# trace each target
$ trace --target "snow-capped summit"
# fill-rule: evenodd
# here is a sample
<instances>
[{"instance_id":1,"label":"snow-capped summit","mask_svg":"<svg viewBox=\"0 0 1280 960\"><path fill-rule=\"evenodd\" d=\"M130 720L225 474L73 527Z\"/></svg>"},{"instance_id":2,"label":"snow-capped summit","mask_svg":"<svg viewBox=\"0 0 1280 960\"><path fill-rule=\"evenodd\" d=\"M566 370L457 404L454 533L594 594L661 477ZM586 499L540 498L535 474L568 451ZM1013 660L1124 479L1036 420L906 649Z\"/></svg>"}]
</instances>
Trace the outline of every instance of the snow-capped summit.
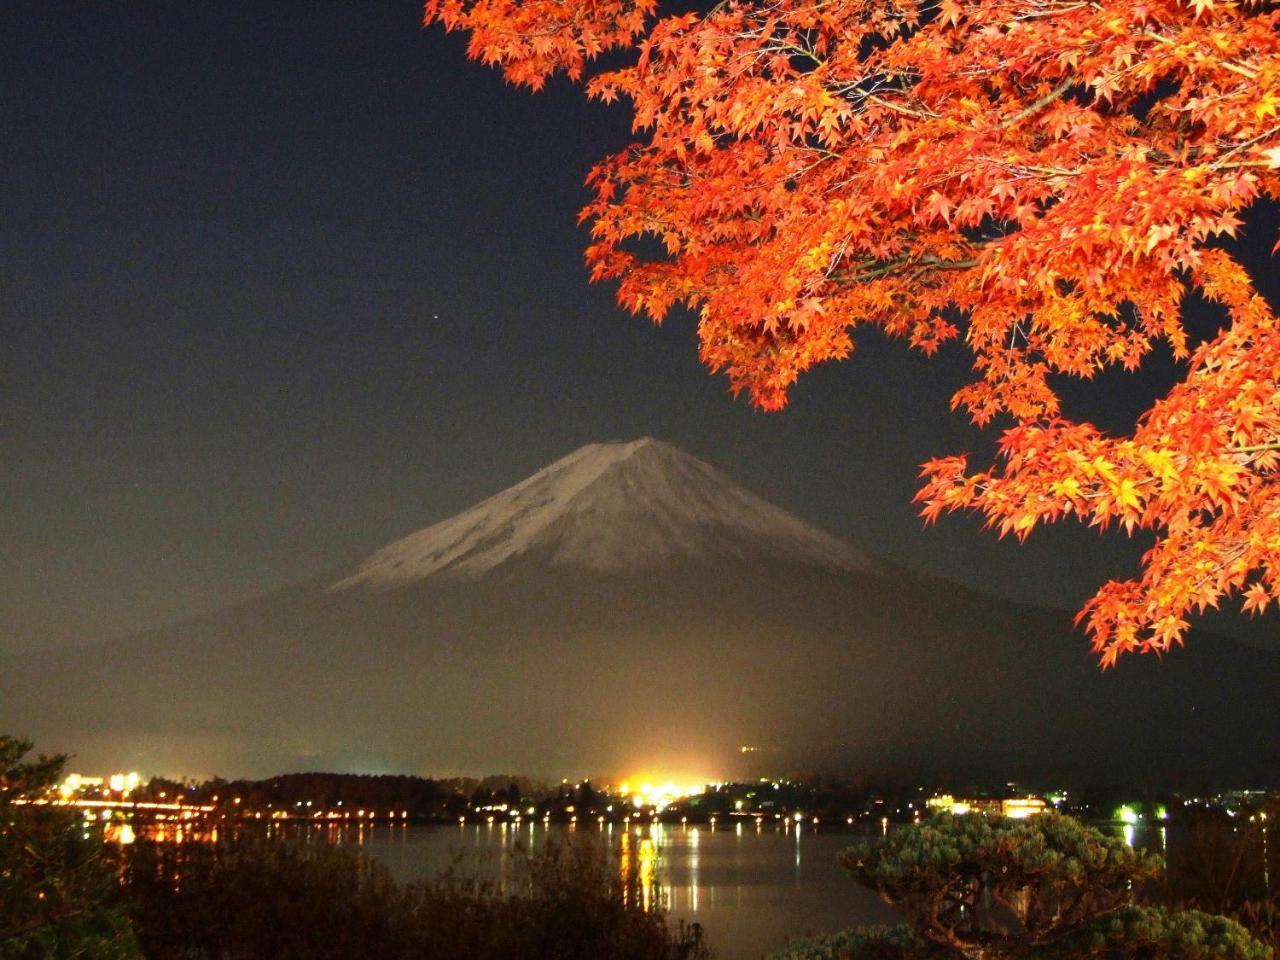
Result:
<instances>
[{"instance_id":1,"label":"snow-capped summit","mask_svg":"<svg viewBox=\"0 0 1280 960\"><path fill-rule=\"evenodd\" d=\"M459 515L419 531L378 551L330 589L341 590L353 587L390 588L440 574L463 579L477 579L510 559L536 553L551 565L614 572L650 569L677 561L775 560L795 562L853 572L875 572L879 565L860 551L739 487L712 467L665 442L644 438L636 441L589 444Z\"/></svg>"}]
</instances>

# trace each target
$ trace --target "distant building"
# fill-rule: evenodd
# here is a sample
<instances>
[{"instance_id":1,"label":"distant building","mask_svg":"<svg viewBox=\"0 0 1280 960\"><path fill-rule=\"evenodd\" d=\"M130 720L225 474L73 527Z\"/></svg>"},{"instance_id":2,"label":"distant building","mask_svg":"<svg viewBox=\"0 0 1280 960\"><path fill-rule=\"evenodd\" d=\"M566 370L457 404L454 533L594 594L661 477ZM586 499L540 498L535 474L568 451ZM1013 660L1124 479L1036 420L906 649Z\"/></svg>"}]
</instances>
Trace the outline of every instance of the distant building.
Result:
<instances>
[{"instance_id":1,"label":"distant building","mask_svg":"<svg viewBox=\"0 0 1280 960\"><path fill-rule=\"evenodd\" d=\"M1015 819L1021 819L1043 812L1050 807L1047 801L1037 796L1008 797L1004 798L980 797L956 797L950 794L939 794L927 800L927 807L933 812L946 812L958 815L970 813L978 813L1003 816Z\"/></svg>"},{"instance_id":2,"label":"distant building","mask_svg":"<svg viewBox=\"0 0 1280 960\"><path fill-rule=\"evenodd\" d=\"M89 791L101 792L106 782L105 778L101 777L84 776L76 773L70 773L58 787L58 792L64 800L85 795Z\"/></svg>"}]
</instances>

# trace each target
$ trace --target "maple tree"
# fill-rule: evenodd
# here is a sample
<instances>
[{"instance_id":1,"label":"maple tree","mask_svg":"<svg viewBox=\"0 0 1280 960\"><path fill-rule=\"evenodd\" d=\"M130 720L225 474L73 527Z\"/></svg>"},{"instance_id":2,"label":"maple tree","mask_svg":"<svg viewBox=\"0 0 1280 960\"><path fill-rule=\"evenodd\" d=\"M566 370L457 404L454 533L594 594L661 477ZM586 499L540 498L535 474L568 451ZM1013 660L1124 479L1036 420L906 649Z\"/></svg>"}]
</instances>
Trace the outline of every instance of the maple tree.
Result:
<instances>
[{"instance_id":1,"label":"maple tree","mask_svg":"<svg viewBox=\"0 0 1280 960\"><path fill-rule=\"evenodd\" d=\"M953 398L979 425L1006 419L995 462L975 468L962 456L926 463L918 499L928 520L950 510L978 510L1003 534L1025 537L1038 525L1071 516L1094 526L1148 530L1155 537L1137 579L1106 583L1080 613L1105 666L1127 651L1161 651L1182 640L1190 615L1238 594L1249 612L1280 602L1280 324L1221 238L1236 235L1247 207L1280 195L1280 11L1264 0L727 0L707 12L660 16L655 0L428 0L424 19L470 32L470 53L534 89L562 70L602 100L630 99L638 141L591 171L587 260L594 278L617 280L620 303L659 322L676 303L697 311L701 359L764 409L779 409L798 375L821 361L849 356L857 325L873 325L929 353L959 337L973 353L975 377ZM1162 341L1185 368L1185 377L1122 437L1065 415L1055 385L1063 375L1089 379L1107 367L1135 368ZM1183 303L1193 292L1221 306L1228 321L1214 337L1196 344L1184 323ZM587 62L605 50L634 49L628 65L585 77Z\"/></svg>"}]
</instances>

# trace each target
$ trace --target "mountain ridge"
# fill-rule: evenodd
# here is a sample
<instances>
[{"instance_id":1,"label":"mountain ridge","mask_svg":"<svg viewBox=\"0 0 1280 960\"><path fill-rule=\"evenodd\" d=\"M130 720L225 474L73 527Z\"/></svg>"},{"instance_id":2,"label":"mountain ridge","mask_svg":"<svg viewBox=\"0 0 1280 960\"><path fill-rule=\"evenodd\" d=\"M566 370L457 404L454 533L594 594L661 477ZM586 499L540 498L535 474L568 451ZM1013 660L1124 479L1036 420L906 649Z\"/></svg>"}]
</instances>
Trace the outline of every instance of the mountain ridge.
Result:
<instances>
[{"instance_id":1,"label":"mountain ridge","mask_svg":"<svg viewBox=\"0 0 1280 960\"><path fill-rule=\"evenodd\" d=\"M86 761L167 773L263 775L283 769L481 773L501 768L551 775L621 770L732 775L741 744L764 742L791 765L809 762L831 768L957 770L997 762L1007 772L1078 767L1100 775L1144 764L1152 776L1279 769L1280 716L1257 707L1280 682L1280 656L1199 634L1163 663L1135 656L1103 674L1068 614L1008 602L874 559L755 497L689 455L653 440L585 447L461 514L416 532L335 573L181 623L104 644L0 662L0 726L35 736L43 749L76 752ZM594 563L614 543L626 563Z\"/></svg>"}]
</instances>

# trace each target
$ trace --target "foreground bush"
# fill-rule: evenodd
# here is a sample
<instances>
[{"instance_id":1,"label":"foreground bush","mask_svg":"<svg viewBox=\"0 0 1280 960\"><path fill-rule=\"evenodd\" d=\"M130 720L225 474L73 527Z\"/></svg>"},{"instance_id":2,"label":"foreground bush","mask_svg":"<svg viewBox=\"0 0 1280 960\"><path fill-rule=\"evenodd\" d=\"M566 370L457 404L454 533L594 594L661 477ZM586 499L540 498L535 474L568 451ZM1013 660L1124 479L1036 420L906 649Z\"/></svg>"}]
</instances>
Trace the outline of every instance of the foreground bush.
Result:
<instances>
[{"instance_id":1,"label":"foreground bush","mask_svg":"<svg viewBox=\"0 0 1280 960\"><path fill-rule=\"evenodd\" d=\"M886 901L902 910L907 922L900 927L859 929L796 943L773 960L1271 960L1273 952L1234 920L1194 910L1175 911L1136 903L1137 891L1160 872L1160 860L1069 818L1048 814L1022 820L977 816L943 816L900 831L883 841L851 848L842 858L855 880L877 891Z\"/></svg>"},{"instance_id":2,"label":"foreground bush","mask_svg":"<svg viewBox=\"0 0 1280 960\"><path fill-rule=\"evenodd\" d=\"M662 914L642 910L637 877L619 877L602 841L592 834L552 840L539 854L523 859L514 884L501 892L494 884L450 874L429 882L399 886L382 867L348 850L321 845L306 846L251 834L214 843L178 845L138 842L127 851L123 891L145 954L153 960L276 960L287 958L407 960L527 958L531 960L697 960L707 955L698 929L669 929Z\"/></svg>"},{"instance_id":3,"label":"foreground bush","mask_svg":"<svg viewBox=\"0 0 1280 960\"><path fill-rule=\"evenodd\" d=\"M1271 960L1271 949L1250 936L1248 931L1234 920L1197 911L1168 911L1160 907L1131 906L1100 918L1081 930L1045 947L1031 948L1017 955L1028 960ZM774 956L771 960L952 960L987 956L982 950L966 953L937 945L918 936L906 925L894 927L857 929L798 942Z\"/></svg>"},{"instance_id":4,"label":"foreground bush","mask_svg":"<svg viewBox=\"0 0 1280 960\"><path fill-rule=\"evenodd\" d=\"M1170 844L1164 897L1171 905L1192 907L1231 917L1244 925L1253 936L1280 953L1280 888L1271 878L1280 878L1280 843L1268 842L1268 828L1274 833L1280 818L1280 802L1273 800L1251 815L1236 817L1219 810L1184 809L1180 842Z\"/></svg>"},{"instance_id":5,"label":"foreground bush","mask_svg":"<svg viewBox=\"0 0 1280 960\"><path fill-rule=\"evenodd\" d=\"M114 872L100 838L86 835L78 812L52 806L19 803L20 798L41 797L60 780L63 757L27 758L32 743L0 734L0 960L133 960L140 955L126 919L109 905L115 885Z\"/></svg>"}]
</instances>

